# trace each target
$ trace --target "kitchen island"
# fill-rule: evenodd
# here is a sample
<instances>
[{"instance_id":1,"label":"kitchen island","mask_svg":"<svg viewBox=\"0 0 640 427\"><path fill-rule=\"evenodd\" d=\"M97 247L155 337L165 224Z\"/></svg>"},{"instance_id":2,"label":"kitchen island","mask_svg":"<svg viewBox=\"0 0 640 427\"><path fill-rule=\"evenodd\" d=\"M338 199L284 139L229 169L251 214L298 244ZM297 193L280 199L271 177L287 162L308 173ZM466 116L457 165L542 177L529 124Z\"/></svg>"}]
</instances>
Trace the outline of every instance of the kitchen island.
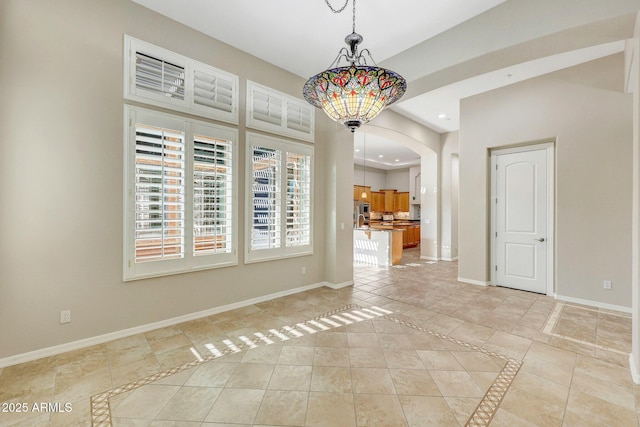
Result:
<instances>
[{"instance_id":1,"label":"kitchen island","mask_svg":"<svg viewBox=\"0 0 640 427\"><path fill-rule=\"evenodd\" d=\"M396 220L394 221L372 221L370 225L371 229L386 230L399 230L403 231L403 248L409 248L418 246L420 243L420 221L408 221Z\"/></svg>"},{"instance_id":2,"label":"kitchen island","mask_svg":"<svg viewBox=\"0 0 640 427\"><path fill-rule=\"evenodd\" d=\"M353 232L354 262L358 263L384 267L398 264L402 261L403 239L403 231L399 229L385 229L355 228Z\"/></svg>"}]
</instances>

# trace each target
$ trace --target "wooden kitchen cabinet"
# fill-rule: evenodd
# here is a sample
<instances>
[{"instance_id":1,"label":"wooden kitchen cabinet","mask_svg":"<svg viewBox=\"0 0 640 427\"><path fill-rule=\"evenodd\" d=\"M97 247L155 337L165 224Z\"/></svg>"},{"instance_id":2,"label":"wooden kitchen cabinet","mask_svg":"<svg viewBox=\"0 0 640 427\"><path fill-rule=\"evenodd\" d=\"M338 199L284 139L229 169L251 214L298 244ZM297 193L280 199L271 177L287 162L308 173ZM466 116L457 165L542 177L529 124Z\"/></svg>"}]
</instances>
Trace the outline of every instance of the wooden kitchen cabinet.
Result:
<instances>
[{"instance_id":1,"label":"wooden kitchen cabinet","mask_svg":"<svg viewBox=\"0 0 640 427\"><path fill-rule=\"evenodd\" d=\"M403 248L410 248L418 246L420 243L420 225L402 225L397 227L403 229Z\"/></svg>"},{"instance_id":2,"label":"wooden kitchen cabinet","mask_svg":"<svg viewBox=\"0 0 640 427\"><path fill-rule=\"evenodd\" d=\"M394 212L395 196L396 190L388 190L384 189L386 190L380 190L384 195L384 211L387 212Z\"/></svg>"},{"instance_id":3,"label":"wooden kitchen cabinet","mask_svg":"<svg viewBox=\"0 0 640 427\"><path fill-rule=\"evenodd\" d=\"M384 212L384 194L380 192L371 192L371 211L374 212Z\"/></svg>"},{"instance_id":4,"label":"wooden kitchen cabinet","mask_svg":"<svg viewBox=\"0 0 640 427\"><path fill-rule=\"evenodd\" d=\"M394 195L394 212L409 212L409 192L396 192Z\"/></svg>"},{"instance_id":5,"label":"wooden kitchen cabinet","mask_svg":"<svg viewBox=\"0 0 640 427\"><path fill-rule=\"evenodd\" d=\"M371 188L370 186L366 186L354 185L354 201L361 201L371 203ZM363 199L362 194L363 192L366 193L367 197Z\"/></svg>"},{"instance_id":6,"label":"wooden kitchen cabinet","mask_svg":"<svg viewBox=\"0 0 640 427\"><path fill-rule=\"evenodd\" d=\"M420 243L420 227L419 225L415 225L410 227L409 232L409 242L412 246L413 247L418 246Z\"/></svg>"}]
</instances>

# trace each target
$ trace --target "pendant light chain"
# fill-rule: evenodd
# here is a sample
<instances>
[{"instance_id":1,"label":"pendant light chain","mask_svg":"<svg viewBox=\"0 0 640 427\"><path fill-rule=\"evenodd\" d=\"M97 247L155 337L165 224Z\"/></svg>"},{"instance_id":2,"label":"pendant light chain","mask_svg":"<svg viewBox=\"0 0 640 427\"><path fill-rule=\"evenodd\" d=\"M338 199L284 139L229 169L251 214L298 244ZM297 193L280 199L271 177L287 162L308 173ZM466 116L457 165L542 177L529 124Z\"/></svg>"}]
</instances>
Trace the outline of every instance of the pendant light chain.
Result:
<instances>
[{"instance_id":1,"label":"pendant light chain","mask_svg":"<svg viewBox=\"0 0 640 427\"><path fill-rule=\"evenodd\" d=\"M345 10L348 4L349 0L346 0L344 5L339 9L334 9L334 7L330 4L329 0L325 0L325 2L332 12L337 14L340 13ZM352 32L355 33L355 28L356 6L356 0L353 0L353 7L352 28Z\"/></svg>"},{"instance_id":2,"label":"pendant light chain","mask_svg":"<svg viewBox=\"0 0 640 427\"><path fill-rule=\"evenodd\" d=\"M325 0L325 2L332 12L336 13L340 13L347 7L348 3L349 0L346 0L344 6L343 6L339 9L334 9L332 5L330 4L329 0Z\"/></svg>"},{"instance_id":3,"label":"pendant light chain","mask_svg":"<svg viewBox=\"0 0 640 427\"><path fill-rule=\"evenodd\" d=\"M356 0L353 0L353 14L352 21L353 19L352 28L352 32L355 33L355 27L356 9Z\"/></svg>"},{"instance_id":4,"label":"pendant light chain","mask_svg":"<svg viewBox=\"0 0 640 427\"><path fill-rule=\"evenodd\" d=\"M364 133L363 136L363 186L366 187L366 133Z\"/></svg>"}]
</instances>

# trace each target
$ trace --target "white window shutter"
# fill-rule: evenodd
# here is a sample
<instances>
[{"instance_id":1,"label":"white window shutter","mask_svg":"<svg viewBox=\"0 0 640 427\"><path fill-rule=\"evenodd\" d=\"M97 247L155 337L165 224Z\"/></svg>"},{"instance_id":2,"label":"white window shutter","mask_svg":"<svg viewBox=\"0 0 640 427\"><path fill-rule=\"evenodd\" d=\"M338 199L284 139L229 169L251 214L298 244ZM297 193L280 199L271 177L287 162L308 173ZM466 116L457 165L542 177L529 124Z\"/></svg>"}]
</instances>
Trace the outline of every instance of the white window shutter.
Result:
<instances>
[{"instance_id":1,"label":"white window shutter","mask_svg":"<svg viewBox=\"0 0 640 427\"><path fill-rule=\"evenodd\" d=\"M124 281L204 269L237 265L238 204L237 129L132 106L125 106L125 124L127 131L125 135L124 260Z\"/></svg>"},{"instance_id":2,"label":"white window shutter","mask_svg":"<svg viewBox=\"0 0 640 427\"><path fill-rule=\"evenodd\" d=\"M192 82L193 92L193 109L203 115L213 118L237 124L238 122L238 77L215 68L193 61L193 78Z\"/></svg>"},{"instance_id":3,"label":"white window shutter","mask_svg":"<svg viewBox=\"0 0 640 427\"><path fill-rule=\"evenodd\" d=\"M252 162L252 204L250 208L252 212L251 219L252 219L250 247L251 251L279 248L281 244L281 214L280 210L281 188L280 172L281 168L281 151L273 148L260 146L251 146Z\"/></svg>"},{"instance_id":4,"label":"white window shutter","mask_svg":"<svg viewBox=\"0 0 640 427\"><path fill-rule=\"evenodd\" d=\"M151 56L140 52L136 52L135 79L135 83L136 89L180 100L184 100L185 96L185 71L184 67L166 61L161 58Z\"/></svg>"},{"instance_id":5,"label":"white window shutter","mask_svg":"<svg viewBox=\"0 0 640 427\"><path fill-rule=\"evenodd\" d=\"M313 107L309 105L303 105L299 102L287 101L287 128L293 130L301 132L305 134L312 134L312 125Z\"/></svg>"},{"instance_id":6,"label":"white window shutter","mask_svg":"<svg viewBox=\"0 0 640 427\"><path fill-rule=\"evenodd\" d=\"M235 183L233 181L233 152L232 141L207 137L202 135L195 135L194 139L193 172L193 252L195 256L212 254L231 253L233 249L233 230L236 220L233 216L233 192Z\"/></svg>"},{"instance_id":7,"label":"white window shutter","mask_svg":"<svg viewBox=\"0 0 640 427\"><path fill-rule=\"evenodd\" d=\"M178 54L125 35L125 98L134 101L231 123L238 124L238 76L226 72Z\"/></svg>"},{"instance_id":8,"label":"white window shutter","mask_svg":"<svg viewBox=\"0 0 640 427\"><path fill-rule=\"evenodd\" d=\"M135 263L184 258L184 249L185 159L185 137L183 132L140 124L136 124L135 133L135 257Z\"/></svg>"},{"instance_id":9,"label":"white window shutter","mask_svg":"<svg viewBox=\"0 0 640 427\"><path fill-rule=\"evenodd\" d=\"M257 129L310 142L313 142L314 134L314 108L302 100L251 81L247 81L247 127Z\"/></svg>"},{"instance_id":10,"label":"white window shutter","mask_svg":"<svg viewBox=\"0 0 640 427\"><path fill-rule=\"evenodd\" d=\"M250 263L270 260L286 257L307 255L313 253L312 231L312 201L313 149L311 145L254 133L247 133L246 188L247 214L245 220L246 229L245 262Z\"/></svg>"},{"instance_id":11,"label":"white window shutter","mask_svg":"<svg viewBox=\"0 0 640 427\"><path fill-rule=\"evenodd\" d=\"M311 241L311 156L294 152L288 151L286 154L287 158L286 187L286 247L309 245Z\"/></svg>"},{"instance_id":12,"label":"white window shutter","mask_svg":"<svg viewBox=\"0 0 640 427\"><path fill-rule=\"evenodd\" d=\"M282 99L265 91L262 91L257 88L253 89L252 117L254 120L272 124L278 127L282 127Z\"/></svg>"}]
</instances>

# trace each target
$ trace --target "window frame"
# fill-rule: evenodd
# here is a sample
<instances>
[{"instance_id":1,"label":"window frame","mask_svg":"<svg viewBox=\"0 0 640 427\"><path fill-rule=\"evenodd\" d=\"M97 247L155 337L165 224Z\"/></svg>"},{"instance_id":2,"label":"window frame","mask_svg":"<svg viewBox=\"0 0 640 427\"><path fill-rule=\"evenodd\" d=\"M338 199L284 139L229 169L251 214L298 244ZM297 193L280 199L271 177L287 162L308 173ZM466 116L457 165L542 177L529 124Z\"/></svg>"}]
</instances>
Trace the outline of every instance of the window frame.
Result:
<instances>
[{"instance_id":1,"label":"window frame","mask_svg":"<svg viewBox=\"0 0 640 427\"><path fill-rule=\"evenodd\" d=\"M124 166L123 192L124 196L123 259L123 280L128 281L236 265L238 264L238 230L241 224L238 218L238 194L239 186L238 155L238 130L234 128L205 122L135 106L124 105ZM136 137L136 123L152 126L160 126L184 133L184 242L183 257L178 259L160 260L144 262L136 262L135 241L135 227L136 215L135 211ZM230 200L232 215L230 252L201 255L194 255L194 140L196 134L212 138L230 140L231 158L231 191Z\"/></svg>"},{"instance_id":2,"label":"window frame","mask_svg":"<svg viewBox=\"0 0 640 427\"><path fill-rule=\"evenodd\" d=\"M312 255L314 243L313 233L314 229L314 149L312 145L286 140L246 131L245 174L245 263L254 263L294 257ZM281 152L280 159L279 182L280 188L278 204L280 215L280 245L274 248L260 249L252 249L252 242L253 220L254 215L253 170L253 153L254 147L261 147L275 149ZM287 245L287 214L287 193L286 189L287 177L287 152L309 156L309 244L291 246Z\"/></svg>"}]
</instances>

